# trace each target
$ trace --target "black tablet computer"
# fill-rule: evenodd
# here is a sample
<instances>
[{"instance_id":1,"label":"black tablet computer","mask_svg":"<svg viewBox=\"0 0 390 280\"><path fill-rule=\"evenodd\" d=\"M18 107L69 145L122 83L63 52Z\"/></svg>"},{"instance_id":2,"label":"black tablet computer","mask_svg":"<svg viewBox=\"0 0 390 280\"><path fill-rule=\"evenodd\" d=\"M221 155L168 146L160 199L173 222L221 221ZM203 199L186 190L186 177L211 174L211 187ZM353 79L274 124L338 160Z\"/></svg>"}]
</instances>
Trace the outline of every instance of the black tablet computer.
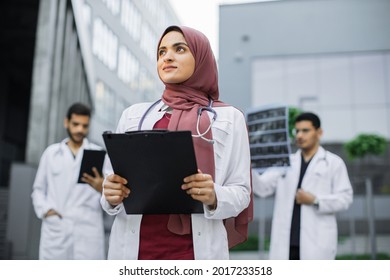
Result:
<instances>
[{"instance_id":1,"label":"black tablet computer","mask_svg":"<svg viewBox=\"0 0 390 280\"><path fill-rule=\"evenodd\" d=\"M102 170L105 156L106 152L103 150L91 150L85 149L83 155L81 166L78 179L78 183L86 183L80 180L83 176L83 173L86 173L92 176L95 176L92 170L93 167L96 167L100 174L102 174Z\"/></svg>"}]
</instances>

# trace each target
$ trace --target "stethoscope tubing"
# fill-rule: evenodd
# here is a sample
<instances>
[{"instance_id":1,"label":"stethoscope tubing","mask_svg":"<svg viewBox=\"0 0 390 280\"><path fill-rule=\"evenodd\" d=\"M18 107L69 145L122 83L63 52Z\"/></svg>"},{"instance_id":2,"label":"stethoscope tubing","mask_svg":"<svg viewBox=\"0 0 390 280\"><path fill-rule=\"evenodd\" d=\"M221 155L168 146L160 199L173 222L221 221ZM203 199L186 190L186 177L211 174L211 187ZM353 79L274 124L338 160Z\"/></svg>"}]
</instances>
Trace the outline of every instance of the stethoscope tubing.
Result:
<instances>
[{"instance_id":1,"label":"stethoscope tubing","mask_svg":"<svg viewBox=\"0 0 390 280\"><path fill-rule=\"evenodd\" d=\"M204 140L209 143L214 144L214 140L212 139L208 139L204 137L210 130L213 124L217 117L217 113L212 107L213 104L213 100L209 98L209 103L207 107L200 107L198 110L197 115L197 123L196 125L197 135L192 135L193 137L200 138ZM206 130L205 132L201 133L199 129L200 119L201 115L203 111L207 111L213 114L213 116L209 126ZM144 121L149 112L159 103L161 102L161 99L159 99L149 106L149 107L142 116L139 122L138 126L138 130L141 130Z\"/></svg>"}]
</instances>

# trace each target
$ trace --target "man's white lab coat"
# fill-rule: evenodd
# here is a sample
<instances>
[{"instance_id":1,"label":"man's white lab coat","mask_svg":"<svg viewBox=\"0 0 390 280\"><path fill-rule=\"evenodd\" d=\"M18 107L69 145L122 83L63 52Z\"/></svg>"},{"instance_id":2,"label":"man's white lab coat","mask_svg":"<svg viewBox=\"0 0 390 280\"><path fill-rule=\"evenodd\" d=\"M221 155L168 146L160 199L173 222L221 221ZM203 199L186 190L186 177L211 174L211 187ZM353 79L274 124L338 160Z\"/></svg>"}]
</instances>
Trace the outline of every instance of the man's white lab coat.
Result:
<instances>
[{"instance_id":1,"label":"man's white lab coat","mask_svg":"<svg viewBox=\"0 0 390 280\"><path fill-rule=\"evenodd\" d=\"M77 183L84 149L102 150L100 147L91 143L85 139L75 158L67 145L68 139L64 139L61 143L57 143L49 146L42 155L34 183L32 195L33 204L36 214L42 221L39 255L40 259L105 259L103 217L103 213L99 202L101 194L88 184L81 184ZM63 217L61 218L56 215L43 218L49 209L55 210Z\"/></svg>"},{"instance_id":2,"label":"man's white lab coat","mask_svg":"<svg viewBox=\"0 0 390 280\"><path fill-rule=\"evenodd\" d=\"M315 195L319 201L319 206L309 205L301 205L300 257L302 259L335 259L337 246L337 233L336 212L346 210L353 201L353 192L345 164L340 157L320 147L308 166L301 185L302 189ZM289 257L291 223L295 196L299 179L301 163L301 150L290 156L292 166L285 170L270 168L261 175L253 171L253 185L254 193L264 197L275 193L275 201L272 222L270 253L270 259L288 259Z\"/></svg>"},{"instance_id":3,"label":"man's white lab coat","mask_svg":"<svg viewBox=\"0 0 390 280\"><path fill-rule=\"evenodd\" d=\"M215 211L210 211L204 206L204 214L191 214L193 242L195 259L229 259L229 254L226 229L223 224L223 219L236 216L249 206L250 198L250 157L248 136L245 123L245 119L242 113L233 107L216 107L217 118L212 127L212 132L215 142L214 146L215 168L215 188L218 204ZM101 202L103 207L108 214L116 216L111 232L108 259L138 259L140 226L142 215L126 215L122 203L113 209L106 200L103 194ZM124 111L118 125L117 132L122 133L126 131L137 130L140 120L151 103L135 104ZM159 111L164 103L160 103L151 110L143 124L142 129L152 129L155 123L164 116L164 111ZM113 172L110 166L107 166L106 176Z\"/></svg>"}]
</instances>

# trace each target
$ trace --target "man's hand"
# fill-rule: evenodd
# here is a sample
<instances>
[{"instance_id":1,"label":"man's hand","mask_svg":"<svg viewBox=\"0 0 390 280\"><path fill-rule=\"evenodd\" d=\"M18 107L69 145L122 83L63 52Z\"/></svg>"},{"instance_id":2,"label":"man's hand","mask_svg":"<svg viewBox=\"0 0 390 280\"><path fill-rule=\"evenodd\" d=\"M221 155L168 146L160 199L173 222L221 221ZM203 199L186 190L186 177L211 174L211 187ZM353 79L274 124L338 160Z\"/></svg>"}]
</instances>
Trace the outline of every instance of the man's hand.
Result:
<instances>
[{"instance_id":1,"label":"man's hand","mask_svg":"<svg viewBox=\"0 0 390 280\"><path fill-rule=\"evenodd\" d=\"M90 175L86 173L83 173L83 176L80 180L90 185L97 191L101 193L102 191L102 185L104 178L101 176L100 175L98 171L94 166L92 169L92 170L95 176L95 177Z\"/></svg>"},{"instance_id":2,"label":"man's hand","mask_svg":"<svg viewBox=\"0 0 390 280\"><path fill-rule=\"evenodd\" d=\"M122 202L124 198L128 197L130 193L130 189L125 186L126 183L127 185L127 180L115 174L110 174L106 179L104 183L104 189L103 193L107 201L114 207L118 205Z\"/></svg>"},{"instance_id":3,"label":"man's hand","mask_svg":"<svg viewBox=\"0 0 390 280\"><path fill-rule=\"evenodd\" d=\"M301 189L298 189L297 193L296 194L296 200L297 204L301 204L312 205L314 202L316 197L312 194Z\"/></svg>"},{"instance_id":4,"label":"man's hand","mask_svg":"<svg viewBox=\"0 0 390 280\"><path fill-rule=\"evenodd\" d=\"M44 218L47 218L48 217L57 215L60 219L62 219L62 215L58 213L58 212L53 209L50 209L44 216Z\"/></svg>"}]
</instances>

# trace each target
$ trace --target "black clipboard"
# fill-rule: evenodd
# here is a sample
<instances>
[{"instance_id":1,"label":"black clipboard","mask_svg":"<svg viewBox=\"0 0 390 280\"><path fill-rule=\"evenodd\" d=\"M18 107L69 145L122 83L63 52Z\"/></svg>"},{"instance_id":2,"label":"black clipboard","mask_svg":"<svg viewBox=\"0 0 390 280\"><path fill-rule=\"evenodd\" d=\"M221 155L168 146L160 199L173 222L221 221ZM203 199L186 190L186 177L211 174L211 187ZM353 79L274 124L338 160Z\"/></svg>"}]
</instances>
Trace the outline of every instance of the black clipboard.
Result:
<instances>
[{"instance_id":1,"label":"black clipboard","mask_svg":"<svg viewBox=\"0 0 390 280\"><path fill-rule=\"evenodd\" d=\"M81 162L80 173L79 171L78 183L86 183L80 180L83 176L83 173L86 173L92 176L95 176L92 170L93 167L96 167L100 174L102 174L102 170L105 156L106 152L103 150L92 150L84 149L83 153L83 157Z\"/></svg>"},{"instance_id":2,"label":"black clipboard","mask_svg":"<svg viewBox=\"0 0 390 280\"><path fill-rule=\"evenodd\" d=\"M107 151L109 157L115 174L127 179L131 194L123 200L124 206L127 214L180 214L203 213L203 204L191 198L181 187L184 178L190 175L197 173L197 167L191 132L185 131L149 130L145 131L136 131L119 134L114 134L106 131L103 136Z\"/></svg>"}]
</instances>

